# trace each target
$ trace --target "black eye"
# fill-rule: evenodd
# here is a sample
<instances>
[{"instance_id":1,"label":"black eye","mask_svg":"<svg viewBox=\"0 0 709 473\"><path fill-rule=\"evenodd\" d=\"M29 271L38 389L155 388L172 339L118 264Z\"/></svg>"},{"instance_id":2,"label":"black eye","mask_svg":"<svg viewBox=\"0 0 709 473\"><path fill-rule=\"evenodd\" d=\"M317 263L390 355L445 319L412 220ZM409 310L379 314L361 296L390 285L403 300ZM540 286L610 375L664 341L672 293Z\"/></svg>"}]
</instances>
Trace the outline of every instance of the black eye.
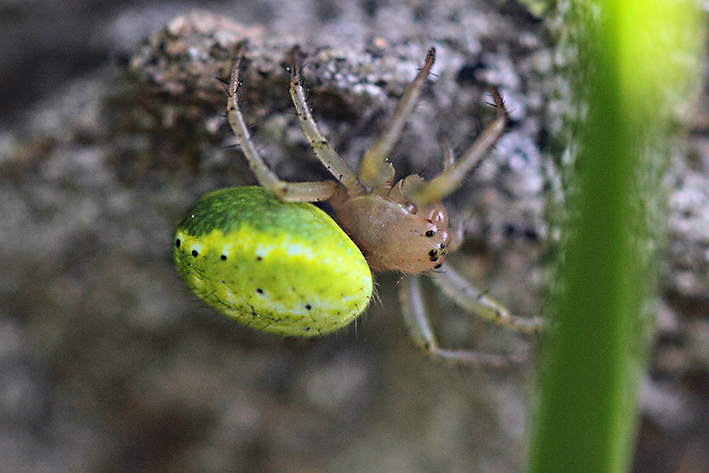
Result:
<instances>
[{"instance_id":1,"label":"black eye","mask_svg":"<svg viewBox=\"0 0 709 473\"><path fill-rule=\"evenodd\" d=\"M433 237L435 234L436 233L435 230L428 230L425 234L426 237Z\"/></svg>"},{"instance_id":2,"label":"black eye","mask_svg":"<svg viewBox=\"0 0 709 473\"><path fill-rule=\"evenodd\" d=\"M437 254L437 250L433 249L429 251L428 255L431 257L435 257Z\"/></svg>"},{"instance_id":3,"label":"black eye","mask_svg":"<svg viewBox=\"0 0 709 473\"><path fill-rule=\"evenodd\" d=\"M443 250L444 248L445 250L446 245L442 243L438 246Z\"/></svg>"},{"instance_id":4,"label":"black eye","mask_svg":"<svg viewBox=\"0 0 709 473\"><path fill-rule=\"evenodd\" d=\"M436 265L435 264L434 269L438 269L441 268L443 263L440 263Z\"/></svg>"}]
</instances>

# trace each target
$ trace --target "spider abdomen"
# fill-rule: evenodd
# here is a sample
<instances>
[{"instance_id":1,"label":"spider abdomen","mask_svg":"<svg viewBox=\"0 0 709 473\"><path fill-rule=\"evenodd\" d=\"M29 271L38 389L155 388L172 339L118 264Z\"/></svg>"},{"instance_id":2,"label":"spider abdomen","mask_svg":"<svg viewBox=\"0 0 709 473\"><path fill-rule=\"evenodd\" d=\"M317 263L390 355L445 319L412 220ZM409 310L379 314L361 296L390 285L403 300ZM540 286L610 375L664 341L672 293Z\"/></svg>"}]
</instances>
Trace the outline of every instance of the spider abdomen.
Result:
<instances>
[{"instance_id":1,"label":"spider abdomen","mask_svg":"<svg viewBox=\"0 0 709 473\"><path fill-rule=\"evenodd\" d=\"M373 287L371 271L360 250L330 217L312 204L283 202L259 187L238 187L220 190L204 196L192 209L176 230L174 256L181 276L192 290L208 305L248 326L281 335L306 337L329 333L348 324L368 306Z\"/></svg>"}]
</instances>

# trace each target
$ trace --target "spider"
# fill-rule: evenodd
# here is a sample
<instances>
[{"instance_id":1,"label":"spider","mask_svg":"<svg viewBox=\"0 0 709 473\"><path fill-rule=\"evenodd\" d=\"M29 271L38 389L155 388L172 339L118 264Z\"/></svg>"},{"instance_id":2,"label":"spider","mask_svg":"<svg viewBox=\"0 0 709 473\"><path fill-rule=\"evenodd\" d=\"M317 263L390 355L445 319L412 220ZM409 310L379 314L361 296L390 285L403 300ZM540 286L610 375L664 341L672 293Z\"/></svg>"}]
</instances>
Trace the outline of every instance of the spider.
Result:
<instances>
[{"instance_id":1,"label":"spider","mask_svg":"<svg viewBox=\"0 0 709 473\"><path fill-rule=\"evenodd\" d=\"M180 274L191 289L208 305L250 327L285 336L308 337L324 335L348 325L366 309L373 296L373 272L395 271L401 274L400 299L404 320L415 344L436 358L472 365L504 366L512 360L509 356L440 347L427 317L419 281L424 273L461 308L513 329L531 333L543 325L542 319L516 317L443 264L448 253L459 246L463 237L448 230L448 214L441 200L459 188L465 176L479 165L506 128L506 109L498 91L490 87L497 110L495 119L458 161L446 145L443 173L428 182L414 173L394 183L395 171L388 158L416 104L435 59L435 50L431 47L419 72L404 94L387 128L365 153L356 173L349 167L320 132L308 106L297 63L291 69L290 94L304 132L316 156L336 180L292 183L280 180L258 154L239 106L240 71L245 45L239 44L228 87L227 117L260 187L225 188L202 197L176 229L174 254ZM334 209L334 219L310 202L328 201Z\"/></svg>"}]
</instances>

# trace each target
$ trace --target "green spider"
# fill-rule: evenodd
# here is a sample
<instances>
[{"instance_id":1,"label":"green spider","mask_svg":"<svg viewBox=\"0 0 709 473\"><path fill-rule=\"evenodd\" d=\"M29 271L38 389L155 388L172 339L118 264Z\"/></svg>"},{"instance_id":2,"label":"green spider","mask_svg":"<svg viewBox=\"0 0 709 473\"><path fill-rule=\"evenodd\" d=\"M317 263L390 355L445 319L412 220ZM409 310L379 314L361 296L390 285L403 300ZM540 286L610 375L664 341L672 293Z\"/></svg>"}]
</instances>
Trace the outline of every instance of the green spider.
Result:
<instances>
[{"instance_id":1,"label":"green spider","mask_svg":"<svg viewBox=\"0 0 709 473\"><path fill-rule=\"evenodd\" d=\"M339 156L319 130L309 108L297 65L292 68L290 91L302 128L315 154L336 180L292 183L280 180L264 163L254 145L239 106L240 68L245 46L241 44L238 51L228 88L227 114L230 123L260 187L239 187L220 190L202 197L176 229L174 255L180 274L187 284L206 304L249 327L285 336L306 337L321 336L346 326L366 309L373 296L373 272L396 271L402 275L400 299L406 324L416 345L435 357L468 364L500 366L510 363L509 356L440 348L427 317L420 288L420 275L425 274L459 306L512 329L531 332L543 326L542 318L517 318L442 263L449 252L461 243L448 229L448 214L441 200L459 188L465 176L479 165L506 127L505 105L498 91L492 90L497 110L496 118L458 161L447 148L443 172L430 182L412 174L394 184L394 169L387 160L417 102L435 59L435 49L430 49L420 71L403 96L388 127L362 157L357 174ZM310 202L328 201L335 210L334 220Z\"/></svg>"}]
</instances>

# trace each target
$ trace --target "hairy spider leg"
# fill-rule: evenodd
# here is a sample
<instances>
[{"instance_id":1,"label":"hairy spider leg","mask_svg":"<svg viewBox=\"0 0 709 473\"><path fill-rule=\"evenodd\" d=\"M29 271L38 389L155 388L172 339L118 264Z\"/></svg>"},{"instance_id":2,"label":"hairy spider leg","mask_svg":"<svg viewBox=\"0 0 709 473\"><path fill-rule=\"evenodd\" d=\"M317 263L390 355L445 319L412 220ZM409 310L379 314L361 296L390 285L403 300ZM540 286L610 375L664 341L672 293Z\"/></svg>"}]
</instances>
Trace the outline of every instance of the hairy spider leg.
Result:
<instances>
[{"instance_id":1,"label":"hairy spider leg","mask_svg":"<svg viewBox=\"0 0 709 473\"><path fill-rule=\"evenodd\" d=\"M251 169L260 185L273 195L285 201L300 202L310 202L327 200L337 192L339 185L333 181L307 182L294 183L280 180L276 174L264 163L252 141L249 131L239 107L238 92L240 84L240 75L239 71L245 47L243 43L239 46L231 75L229 86L227 104L227 113L229 122L241 146L243 152L249 163Z\"/></svg>"},{"instance_id":2,"label":"hairy spider leg","mask_svg":"<svg viewBox=\"0 0 709 473\"><path fill-rule=\"evenodd\" d=\"M526 361L527 355L523 353L511 355L494 354L464 350L440 348L427 315L420 286L420 277L416 275L402 275L402 280L400 284L399 295L404 320L411 338L417 346L431 356L438 359L482 368L503 368L512 366Z\"/></svg>"},{"instance_id":3,"label":"hairy spider leg","mask_svg":"<svg viewBox=\"0 0 709 473\"><path fill-rule=\"evenodd\" d=\"M444 265L436 271L431 271L426 274L443 293L466 312L473 313L489 321L519 332L530 333L541 331L545 327L546 323L542 317L521 317L513 315L502 305L482 292L474 288L468 281L447 265Z\"/></svg>"},{"instance_id":4,"label":"hairy spider leg","mask_svg":"<svg viewBox=\"0 0 709 473\"><path fill-rule=\"evenodd\" d=\"M358 172L360 181L371 189L393 181L395 172L393 167L387 160L393 148L401 137L404 127L415 107L426 81L435 60L435 49L431 48L428 52L423 66L418 74L401 99L393 116L388 126L378 139L364 154L360 163Z\"/></svg>"},{"instance_id":5,"label":"hairy spider leg","mask_svg":"<svg viewBox=\"0 0 709 473\"><path fill-rule=\"evenodd\" d=\"M402 186L403 193L414 205L424 205L440 201L460 187L466 175L475 169L482 163L490 149L502 135L506 126L506 110L501 96L497 90L490 87L489 89L493 96L497 110L496 118L475 141L472 145L454 165L446 167L442 173L430 181L425 181L412 175L412 179L406 178Z\"/></svg>"},{"instance_id":6,"label":"hairy spider leg","mask_svg":"<svg viewBox=\"0 0 709 473\"><path fill-rule=\"evenodd\" d=\"M314 153L325 167L347 190L348 196L353 197L364 194L365 190L359 181L356 174L333 148L329 142L321 133L313 117L306 99L305 92L299 72L299 65L294 62L290 85L290 94L298 116L303 131Z\"/></svg>"}]
</instances>

